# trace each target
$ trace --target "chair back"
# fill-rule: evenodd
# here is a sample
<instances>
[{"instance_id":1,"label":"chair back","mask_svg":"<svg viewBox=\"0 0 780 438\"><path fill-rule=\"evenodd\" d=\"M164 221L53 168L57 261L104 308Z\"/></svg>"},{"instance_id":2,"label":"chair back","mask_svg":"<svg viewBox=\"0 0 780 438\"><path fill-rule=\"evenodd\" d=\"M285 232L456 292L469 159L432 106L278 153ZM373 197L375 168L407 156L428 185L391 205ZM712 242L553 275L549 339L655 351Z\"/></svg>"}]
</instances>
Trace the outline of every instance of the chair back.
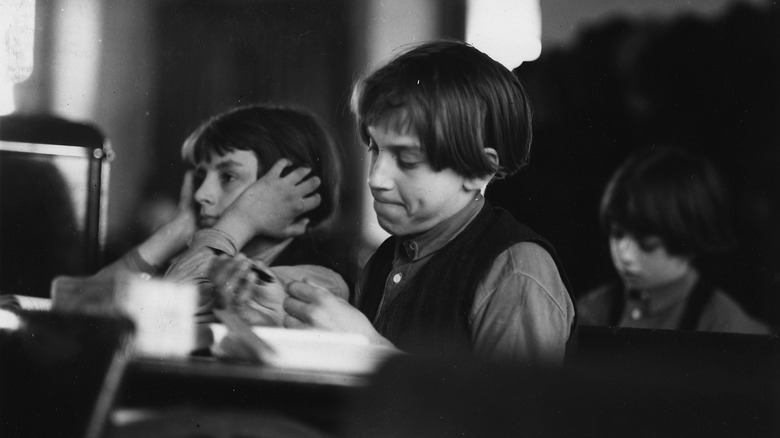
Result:
<instances>
[{"instance_id":1,"label":"chair back","mask_svg":"<svg viewBox=\"0 0 780 438\"><path fill-rule=\"evenodd\" d=\"M93 273L101 266L105 241L109 163L113 154L107 141L98 129L92 126L47 116L12 115L0 117L0 293L48 298L51 281L57 275L84 275Z\"/></svg>"}]
</instances>

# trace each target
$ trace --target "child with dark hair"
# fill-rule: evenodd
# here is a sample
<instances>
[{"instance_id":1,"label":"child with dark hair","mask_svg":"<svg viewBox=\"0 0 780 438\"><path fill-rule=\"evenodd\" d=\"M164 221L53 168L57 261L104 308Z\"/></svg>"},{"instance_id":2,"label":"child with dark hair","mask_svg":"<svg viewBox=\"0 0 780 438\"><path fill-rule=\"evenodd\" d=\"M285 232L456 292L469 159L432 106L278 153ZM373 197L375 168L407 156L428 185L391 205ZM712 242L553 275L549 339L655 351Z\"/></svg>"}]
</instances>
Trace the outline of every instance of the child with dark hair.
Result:
<instances>
[{"instance_id":1,"label":"child with dark hair","mask_svg":"<svg viewBox=\"0 0 780 438\"><path fill-rule=\"evenodd\" d=\"M731 298L702 275L701 267L709 258L732 248L735 242L730 227L728 194L714 166L703 157L678 149L658 147L643 150L630 157L612 176L603 195L600 210L600 222L608 236L612 260L622 282L604 285L578 301L578 312L580 324L646 328L751 333L768 333L768 327L752 318Z\"/></svg>"},{"instance_id":2,"label":"child with dark hair","mask_svg":"<svg viewBox=\"0 0 780 438\"><path fill-rule=\"evenodd\" d=\"M574 325L574 309L565 277L551 245L503 210L489 205L481 194L492 178L513 174L527 164L531 139L531 110L528 97L518 78L496 61L466 43L446 41L426 43L405 52L358 83L353 92L353 108L361 138L367 146L370 159L369 186L380 226L392 235L377 250L363 270L356 291L355 307L310 282L292 282L287 288L285 326L363 333L378 344L392 345L406 352L443 357L466 355L490 360L548 364L561 362Z\"/></svg>"},{"instance_id":3,"label":"child with dark hair","mask_svg":"<svg viewBox=\"0 0 780 438\"><path fill-rule=\"evenodd\" d=\"M190 167L183 187L179 214L121 260L100 272L98 276L113 276L131 273L164 274L166 280L196 284L201 292L198 320L205 323L215 321L212 311L218 291L209 271L210 266L225 258L235 258L239 269L248 281L235 309L251 324L282 325L284 290L266 287L269 280L284 284L295 279L308 278L326 287L339 296L348 297L349 289L341 276L335 272L333 262L315 246L309 232L315 227L324 227L338 206L340 190L340 165L339 152L332 137L315 116L302 110L266 105L252 105L233 109L208 119L186 139L182 148L182 158ZM222 294L231 295L231 291L222 289Z\"/></svg>"}]
</instances>

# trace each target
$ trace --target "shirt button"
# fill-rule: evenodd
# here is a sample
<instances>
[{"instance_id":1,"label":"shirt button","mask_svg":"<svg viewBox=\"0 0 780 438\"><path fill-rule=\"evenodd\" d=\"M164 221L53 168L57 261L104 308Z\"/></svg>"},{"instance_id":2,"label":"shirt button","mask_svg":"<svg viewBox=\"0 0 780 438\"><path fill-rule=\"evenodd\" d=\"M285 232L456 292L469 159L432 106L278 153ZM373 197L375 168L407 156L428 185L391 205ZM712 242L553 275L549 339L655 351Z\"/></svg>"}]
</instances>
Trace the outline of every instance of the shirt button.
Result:
<instances>
[{"instance_id":1,"label":"shirt button","mask_svg":"<svg viewBox=\"0 0 780 438\"><path fill-rule=\"evenodd\" d=\"M630 315L633 320L639 320L642 316L642 311L639 309L636 308L631 311Z\"/></svg>"},{"instance_id":2,"label":"shirt button","mask_svg":"<svg viewBox=\"0 0 780 438\"><path fill-rule=\"evenodd\" d=\"M399 273L398 273L394 275L392 280L393 280L394 283L397 284L401 281L402 277L403 276Z\"/></svg>"}]
</instances>

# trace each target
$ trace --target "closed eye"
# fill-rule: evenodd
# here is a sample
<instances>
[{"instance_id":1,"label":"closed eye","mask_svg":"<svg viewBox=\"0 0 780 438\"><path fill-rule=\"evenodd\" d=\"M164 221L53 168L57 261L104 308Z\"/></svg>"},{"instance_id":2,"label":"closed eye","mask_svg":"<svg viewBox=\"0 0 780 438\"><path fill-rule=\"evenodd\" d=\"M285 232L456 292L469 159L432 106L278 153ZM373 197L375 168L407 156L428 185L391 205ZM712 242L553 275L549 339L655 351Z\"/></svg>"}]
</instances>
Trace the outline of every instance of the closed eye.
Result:
<instances>
[{"instance_id":1,"label":"closed eye","mask_svg":"<svg viewBox=\"0 0 780 438\"><path fill-rule=\"evenodd\" d=\"M421 162L417 161L405 161L399 158L398 162L398 166L403 169L409 170L415 168L421 164Z\"/></svg>"},{"instance_id":2,"label":"closed eye","mask_svg":"<svg viewBox=\"0 0 780 438\"><path fill-rule=\"evenodd\" d=\"M638 243L641 249L646 252L652 252L658 249L663 246L663 241L659 237L655 236L650 236L652 237L647 237L638 239Z\"/></svg>"},{"instance_id":3,"label":"closed eye","mask_svg":"<svg viewBox=\"0 0 780 438\"><path fill-rule=\"evenodd\" d=\"M373 140L374 139L370 139L368 144L367 147L369 153L377 153L379 149Z\"/></svg>"},{"instance_id":4,"label":"closed eye","mask_svg":"<svg viewBox=\"0 0 780 438\"><path fill-rule=\"evenodd\" d=\"M230 183L238 179L239 178L235 175L231 173L222 173L220 176L221 181L226 184Z\"/></svg>"}]
</instances>

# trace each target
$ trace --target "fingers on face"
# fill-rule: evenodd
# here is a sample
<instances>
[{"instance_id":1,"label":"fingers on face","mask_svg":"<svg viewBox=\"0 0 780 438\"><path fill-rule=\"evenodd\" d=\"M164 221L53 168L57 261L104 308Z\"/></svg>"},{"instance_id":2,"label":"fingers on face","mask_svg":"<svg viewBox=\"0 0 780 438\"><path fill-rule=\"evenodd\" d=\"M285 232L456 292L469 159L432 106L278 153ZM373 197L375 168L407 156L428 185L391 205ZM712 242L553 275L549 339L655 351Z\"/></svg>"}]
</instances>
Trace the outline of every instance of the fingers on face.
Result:
<instances>
[{"instance_id":1,"label":"fingers on face","mask_svg":"<svg viewBox=\"0 0 780 438\"><path fill-rule=\"evenodd\" d=\"M315 193L310 195L303 198L301 204L300 209L301 207L301 213L306 212L312 210L318 206L321 202L321 194Z\"/></svg>"},{"instance_id":2,"label":"fingers on face","mask_svg":"<svg viewBox=\"0 0 780 438\"><path fill-rule=\"evenodd\" d=\"M317 190L321 184L321 179L317 176L313 176L304 180L296 180L296 187L299 191L304 193L309 194ZM307 174L310 173L311 169L305 168Z\"/></svg>"},{"instance_id":3,"label":"fingers on face","mask_svg":"<svg viewBox=\"0 0 780 438\"><path fill-rule=\"evenodd\" d=\"M268 170L267 175L279 177L285 168L286 168L293 163L290 160L285 158L281 158Z\"/></svg>"},{"instance_id":4,"label":"fingers on face","mask_svg":"<svg viewBox=\"0 0 780 438\"><path fill-rule=\"evenodd\" d=\"M308 182L317 177L314 177L304 180L307 176L311 173L312 169L307 167L296 167L284 177L295 183L296 187L305 184L311 184ZM317 182L317 186L320 184Z\"/></svg>"},{"instance_id":5,"label":"fingers on face","mask_svg":"<svg viewBox=\"0 0 780 438\"><path fill-rule=\"evenodd\" d=\"M311 219L305 218L300 218L288 226L285 231L287 237L296 237L305 234L308 228Z\"/></svg>"},{"instance_id":6,"label":"fingers on face","mask_svg":"<svg viewBox=\"0 0 780 438\"><path fill-rule=\"evenodd\" d=\"M312 178L306 179L309 174L311 173L312 169L308 167L296 167L290 170L283 178L282 175L288 167L293 166L293 162L288 159L282 158L275 163L266 174L273 177L285 179L291 181L294 185L298 185L303 182L309 182ZM317 179L315 188L321 183Z\"/></svg>"}]
</instances>

